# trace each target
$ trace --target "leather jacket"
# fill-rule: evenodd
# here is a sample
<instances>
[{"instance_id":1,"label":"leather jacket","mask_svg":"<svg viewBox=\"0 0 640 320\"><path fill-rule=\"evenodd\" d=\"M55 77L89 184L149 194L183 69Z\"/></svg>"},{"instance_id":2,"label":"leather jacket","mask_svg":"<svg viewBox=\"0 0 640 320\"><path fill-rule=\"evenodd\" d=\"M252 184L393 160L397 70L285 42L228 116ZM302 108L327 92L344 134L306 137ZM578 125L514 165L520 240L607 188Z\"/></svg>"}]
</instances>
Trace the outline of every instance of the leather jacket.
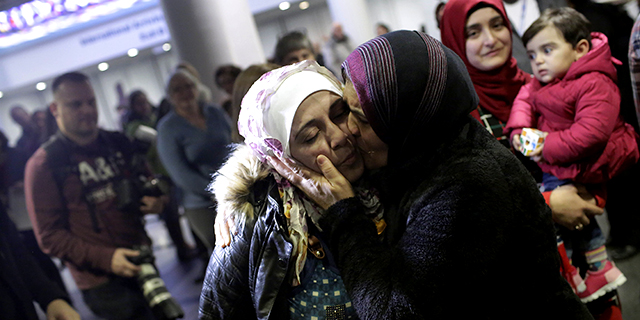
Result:
<instances>
[{"instance_id":1,"label":"leather jacket","mask_svg":"<svg viewBox=\"0 0 640 320\"><path fill-rule=\"evenodd\" d=\"M271 175L266 178L256 182L248 199L254 209L253 219L247 218L245 222L229 246L225 248L216 247L209 261L200 299L199 319L276 319L289 318L286 296L290 290L289 283L293 245L289 240L282 202L275 181Z\"/></svg>"}]
</instances>

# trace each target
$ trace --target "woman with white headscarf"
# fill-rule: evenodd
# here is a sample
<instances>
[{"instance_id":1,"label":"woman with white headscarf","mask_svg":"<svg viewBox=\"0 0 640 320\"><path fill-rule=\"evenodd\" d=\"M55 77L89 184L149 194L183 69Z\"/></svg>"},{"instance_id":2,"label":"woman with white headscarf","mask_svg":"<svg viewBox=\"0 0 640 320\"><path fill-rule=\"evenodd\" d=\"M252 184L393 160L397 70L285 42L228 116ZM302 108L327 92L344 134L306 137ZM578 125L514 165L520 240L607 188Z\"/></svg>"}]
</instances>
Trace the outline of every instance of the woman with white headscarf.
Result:
<instances>
[{"instance_id":1,"label":"woman with white headscarf","mask_svg":"<svg viewBox=\"0 0 640 320\"><path fill-rule=\"evenodd\" d=\"M245 141L218 172L210 188L218 203L218 211L226 213L235 220L240 229L229 247L217 246L210 260L200 300L200 319L245 319L250 318L269 319L312 317L325 318L332 315L357 318L318 221L324 210L272 170L265 158L271 155L300 162L312 169L320 171L315 158L327 159L336 165L336 169L351 182L358 180L364 170L361 156L355 148L346 126L349 112L342 99L342 86L332 74L312 60L298 63L268 72L253 84L243 100L238 122L239 130ZM384 228L383 213L376 196L356 187L349 197L356 195L363 200L368 216L375 222L381 232Z\"/></svg>"}]
</instances>

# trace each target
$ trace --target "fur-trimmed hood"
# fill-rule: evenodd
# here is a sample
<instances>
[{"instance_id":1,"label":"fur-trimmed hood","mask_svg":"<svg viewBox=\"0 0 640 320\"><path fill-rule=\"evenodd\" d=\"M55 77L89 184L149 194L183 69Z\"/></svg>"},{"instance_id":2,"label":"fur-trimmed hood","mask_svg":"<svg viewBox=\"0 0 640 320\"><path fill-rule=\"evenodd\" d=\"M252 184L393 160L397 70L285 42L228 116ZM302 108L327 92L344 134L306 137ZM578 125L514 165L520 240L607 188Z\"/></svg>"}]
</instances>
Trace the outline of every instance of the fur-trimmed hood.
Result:
<instances>
[{"instance_id":1,"label":"fur-trimmed hood","mask_svg":"<svg viewBox=\"0 0 640 320\"><path fill-rule=\"evenodd\" d=\"M244 144L238 144L227 160L219 170L213 175L213 179L208 188L211 193L213 198L218 202L217 209L218 214L224 214L233 219L241 226L246 218L253 219L253 206L250 201L252 189L255 183L267 177L270 171L253 153L252 149Z\"/></svg>"}]
</instances>

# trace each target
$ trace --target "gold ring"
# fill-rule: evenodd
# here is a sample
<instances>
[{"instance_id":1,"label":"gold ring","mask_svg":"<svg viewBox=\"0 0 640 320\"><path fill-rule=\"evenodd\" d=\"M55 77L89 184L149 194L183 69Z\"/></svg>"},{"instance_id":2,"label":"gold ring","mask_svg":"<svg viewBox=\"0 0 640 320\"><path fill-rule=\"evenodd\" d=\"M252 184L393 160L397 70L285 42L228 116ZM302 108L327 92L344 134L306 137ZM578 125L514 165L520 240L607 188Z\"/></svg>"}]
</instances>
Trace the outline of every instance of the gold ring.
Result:
<instances>
[{"instance_id":1,"label":"gold ring","mask_svg":"<svg viewBox=\"0 0 640 320\"><path fill-rule=\"evenodd\" d=\"M584 224L579 224L575 226L575 229L578 230L582 230L584 226L582 225Z\"/></svg>"}]
</instances>

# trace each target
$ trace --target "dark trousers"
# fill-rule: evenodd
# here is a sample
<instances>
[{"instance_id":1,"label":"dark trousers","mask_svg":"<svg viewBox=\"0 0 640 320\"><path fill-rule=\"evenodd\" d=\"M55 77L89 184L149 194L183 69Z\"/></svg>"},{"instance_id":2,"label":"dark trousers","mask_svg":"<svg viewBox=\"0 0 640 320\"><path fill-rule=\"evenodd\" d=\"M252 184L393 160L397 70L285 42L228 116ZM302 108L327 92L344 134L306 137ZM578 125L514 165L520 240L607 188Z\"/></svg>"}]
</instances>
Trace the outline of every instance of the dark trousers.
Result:
<instances>
[{"instance_id":1,"label":"dark trousers","mask_svg":"<svg viewBox=\"0 0 640 320\"><path fill-rule=\"evenodd\" d=\"M179 189L175 185L171 185L169 197L169 203L166 204L160 215L164 221L169 234L176 248L178 255L181 256L186 254L189 248L184 238L180 223L179 202L179 196L180 198Z\"/></svg>"},{"instance_id":2,"label":"dark trousers","mask_svg":"<svg viewBox=\"0 0 640 320\"><path fill-rule=\"evenodd\" d=\"M637 198L640 193L640 162L607 182L607 201L605 207L610 225L610 238L613 244L621 246L628 245L640 246L640 216L637 212Z\"/></svg>"},{"instance_id":3,"label":"dark trousers","mask_svg":"<svg viewBox=\"0 0 640 320\"><path fill-rule=\"evenodd\" d=\"M188 220L193 231L202 242L210 254L213 250L215 243L214 225L216 214L215 207L212 208L208 207L202 208L191 208L189 209L185 208L184 213Z\"/></svg>"},{"instance_id":4,"label":"dark trousers","mask_svg":"<svg viewBox=\"0 0 640 320\"><path fill-rule=\"evenodd\" d=\"M100 317L111 320L154 320L155 318L136 281L136 278L131 278L113 277L108 282L93 288L82 291L84 302L94 314Z\"/></svg>"},{"instance_id":5,"label":"dark trousers","mask_svg":"<svg viewBox=\"0 0 640 320\"><path fill-rule=\"evenodd\" d=\"M58 268L52 260L51 257L44 253L40 248L38 244L33 230L22 230L20 234L22 241L26 248L32 255L44 273L48 278L59 286L64 292L68 294L67 290Z\"/></svg>"}]
</instances>

